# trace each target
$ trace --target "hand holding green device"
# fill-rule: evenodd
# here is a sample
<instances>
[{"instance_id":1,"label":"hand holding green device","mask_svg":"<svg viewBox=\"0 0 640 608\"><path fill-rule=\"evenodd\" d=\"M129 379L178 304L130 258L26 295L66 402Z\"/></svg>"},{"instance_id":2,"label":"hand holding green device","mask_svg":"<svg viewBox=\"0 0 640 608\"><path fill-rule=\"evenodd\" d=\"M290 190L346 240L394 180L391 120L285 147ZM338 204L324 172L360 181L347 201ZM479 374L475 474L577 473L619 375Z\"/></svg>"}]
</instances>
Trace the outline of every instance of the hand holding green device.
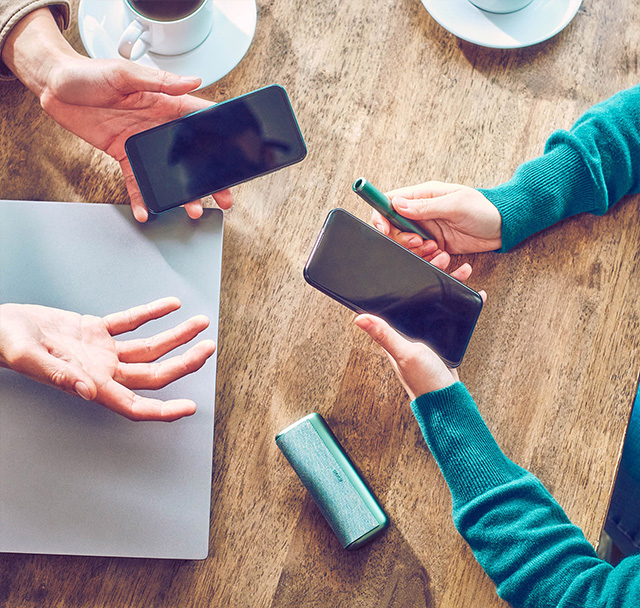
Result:
<instances>
[{"instance_id":1,"label":"hand holding green device","mask_svg":"<svg viewBox=\"0 0 640 608\"><path fill-rule=\"evenodd\" d=\"M433 236L418 223L404 217L397 212L393 207L390 199L382 192L375 187L364 178L360 177L353 183L352 190L384 217L394 226L399 230L406 232L416 233L425 240L436 240Z\"/></svg>"}]
</instances>

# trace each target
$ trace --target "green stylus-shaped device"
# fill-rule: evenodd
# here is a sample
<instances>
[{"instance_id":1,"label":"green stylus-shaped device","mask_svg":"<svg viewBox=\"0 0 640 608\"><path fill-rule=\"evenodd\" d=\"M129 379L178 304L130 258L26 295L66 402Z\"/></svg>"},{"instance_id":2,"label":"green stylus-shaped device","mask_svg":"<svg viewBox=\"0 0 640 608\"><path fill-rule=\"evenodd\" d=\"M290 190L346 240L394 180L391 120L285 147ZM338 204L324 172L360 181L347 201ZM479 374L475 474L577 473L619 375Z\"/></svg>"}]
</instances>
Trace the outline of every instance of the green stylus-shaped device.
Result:
<instances>
[{"instance_id":1,"label":"green stylus-shaped device","mask_svg":"<svg viewBox=\"0 0 640 608\"><path fill-rule=\"evenodd\" d=\"M417 234L425 240L435 240L433 236L418 223L404 217L394 210L389 198L364 178L360 177L354 182L352 187L353 191L361 197L366 202L375 209L395 227L404 232L408 232Z\"/></svg>"}]
</instances>

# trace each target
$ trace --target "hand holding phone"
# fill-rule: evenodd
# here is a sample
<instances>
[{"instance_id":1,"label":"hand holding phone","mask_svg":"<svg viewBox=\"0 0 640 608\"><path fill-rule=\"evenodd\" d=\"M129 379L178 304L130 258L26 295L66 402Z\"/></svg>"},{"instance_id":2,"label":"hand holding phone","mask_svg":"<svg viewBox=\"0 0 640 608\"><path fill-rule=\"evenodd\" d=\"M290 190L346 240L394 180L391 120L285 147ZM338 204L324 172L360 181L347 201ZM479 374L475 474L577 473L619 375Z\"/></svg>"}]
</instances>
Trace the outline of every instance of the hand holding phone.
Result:
<instances>
[{"instance_id":1,"label":"hand holding phone","mask_svg":"<svg viewBox=\"0 0 640 608\"><path fill-rule=\"evenodd\" d=\"M367 333L381 347L385 350L394 363L394 369L411 400L415 399L421 395L446 388L459 380L457 370L448 368L432 349L422 343L412 342L403 337L381 318L366 314L358 316L355 320L355 324Z\"/></svg>"},{"instance_id":2,"label":"hand holding phone","mask_svg":"<svg viewBox=\"0 0 640 608\"><path fill-rule=\"evenodd\" d=\"M229 100L132 136L126 141L125 149L146 206L153 213L158 213L266 174L300 161L306 156L306 147L286 92L281 86L272 85Z\"/></svg>"},{"instance_id":3,"label":"hand holding phone","mask_svg":"<svg viewBox=\"0 0 640 608\"><path fill-rule=\"evenodd\" d=\"M304 269L305 279L313 286L358 313L369 313L382 318L409 339L423 342L429 346L451 367L457 367L462 360L483 305L481 295L433 265L423 260L362 221L342 209L335 209L330 212Z\"/></svg>"}]
</instances>

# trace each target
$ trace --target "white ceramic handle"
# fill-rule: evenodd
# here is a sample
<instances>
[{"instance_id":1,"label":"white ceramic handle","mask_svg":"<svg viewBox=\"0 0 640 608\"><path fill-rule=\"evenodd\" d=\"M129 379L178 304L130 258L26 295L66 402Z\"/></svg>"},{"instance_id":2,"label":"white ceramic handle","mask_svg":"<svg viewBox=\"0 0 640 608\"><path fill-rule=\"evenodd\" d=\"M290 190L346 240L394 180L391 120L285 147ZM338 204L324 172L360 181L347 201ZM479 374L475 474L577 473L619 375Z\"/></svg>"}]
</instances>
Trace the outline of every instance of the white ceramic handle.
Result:
<instances>
[{"instance_id":1,"label":"white ceramic handle","mask_svg":"<svg viewBox=\"0 0 640 608\"><path fill-rule=\"evenodd\" d=\"M139 59L149 50L150 46L144 35L146 31L138 21L132 21L122 34L118 46L118 52L123 58L135 61ZM140 43L138 51L134 54L132 52L134 47L139 40Z\"/></svg>"}]
</instances>

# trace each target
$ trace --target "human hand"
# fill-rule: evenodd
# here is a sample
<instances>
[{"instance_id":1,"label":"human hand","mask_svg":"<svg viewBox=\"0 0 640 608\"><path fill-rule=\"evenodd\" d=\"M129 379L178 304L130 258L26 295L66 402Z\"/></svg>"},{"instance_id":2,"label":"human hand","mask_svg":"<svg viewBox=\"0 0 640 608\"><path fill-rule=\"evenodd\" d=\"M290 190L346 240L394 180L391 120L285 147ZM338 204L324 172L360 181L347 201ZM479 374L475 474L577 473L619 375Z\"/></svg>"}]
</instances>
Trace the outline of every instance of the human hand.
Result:
<instances>
[{"instance_id":1,"label":"human hand","mask_svg":"<svg viewBox=\"0 0 640 608\"><path fill-rule=\"evenodd\" d=\"M393 368L411 400L423 394L445 388L458 381L458 374L456 369L450 369L431 348L420 342L412 342L402 336L396 331L384 320L373 315L365 314L358 316L355 320L356 325L368 333L372 339L382 347L389 358ZM466 282L472 272L469 264L465 264L450 275L462 282ZM481 298L486 302L486 292L480 291Z\"/></svg>"},{"instance_id":2,"label":"human hand","mask_svg":"<svg viewBox=\"0 0 640 608\"><path fill-rule=\"evenodd\" d=\"M502 220L499 211L486 197L477 190L464 186L433 181L394 190L387 193L395 210L406 218L419 221L436 240L425 241L416 234L399 231L375 210L372 215L372 224L383 233L421 257L445 270L450 260L450 254L457 254L490 251L501 248Z\"/></svg>"},{"instance_id":3,"label":"human hand","mask_svg":"<svg viewBox=\"0 0 640 608\"><path fill-rule=\"evenodd\" d=\"M120 163L134 216L140 222L147 221L148 213L124 150L124 142L131 135L210 106L210 102L186 94L198 87L201 79L193 77L182 77L166 72L154 70L123 59L90 59L75 52L60 33L48 8L35 10L20 21L12 30L3 49L2 58L11 70L38 96L44 111L63 127L109 155ZM212 195L222 210L232 206L231 192L227 189ZM194 220L202 215L202 202L198 200L184 205L187 212Z\"/></svg>"},{"instance_id":4,"label":"human hand","mask_svg":"<svg viewBox=\"0 0 640 608\"><path fill-rule=\"evenodd\" d=\"M124 149L124 144L128 136L210 106L211 102L185 94L200 85L200 78L183 78L166 72L156 71L125 60L107 60L89 59L79 56L56 66L50 77L50 84L40 97L43 109L60 125L111 156L119 162L130 198L134 217L141 222L147 221L148 213ZM232 193L227 189L214 194L213 198L223 210L232 206ZM197 219L203 214L202 201L198 200L184 205L190 218Z\"/></svg>"},{"instance_id":5,"label":"human hand","mask_svg":"<svg viewBox=\"0 0 640 608\"><path fill-rule=\"evenodd\" d=\"M133 390L159 389L184 376L200 369L215 350L215 342L203 340L182 354L160 362L154 361L193 339L210 324L206 316L195 316L172 329L149 338L115 341L112 337L133 330L153 319L158 319L180 308L180 300L170 297L100 318L38 305L0 304L0 366L19 372L37 381L96 402L132 420L172 421L196 412L195 402L185 399L164 401L138 396Z\"/></svg>"}]
</instances>

